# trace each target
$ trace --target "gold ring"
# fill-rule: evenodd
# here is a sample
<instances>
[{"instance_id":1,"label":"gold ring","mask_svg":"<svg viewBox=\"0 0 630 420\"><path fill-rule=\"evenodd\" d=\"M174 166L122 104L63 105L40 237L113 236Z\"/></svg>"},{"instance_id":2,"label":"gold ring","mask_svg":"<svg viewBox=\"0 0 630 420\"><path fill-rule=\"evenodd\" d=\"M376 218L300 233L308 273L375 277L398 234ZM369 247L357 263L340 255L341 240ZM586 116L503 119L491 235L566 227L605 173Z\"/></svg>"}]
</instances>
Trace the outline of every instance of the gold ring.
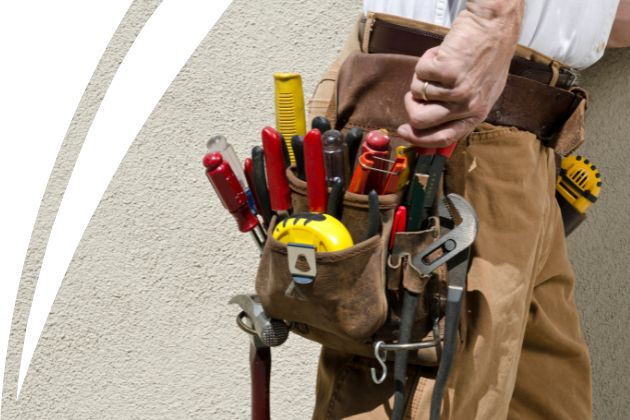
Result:
<instances>
[{"instance_id":1,"label":"gold ring","mask_svg":"<svg viewBox=\"0 0 630 420\"><path fill-rule=\"evenodd\" d=\"M423 101L428 102L430 101L427 95L427 89L429 85L429 81L425 81L421 90L421 97Z\"/></svg>"}]
</instances>

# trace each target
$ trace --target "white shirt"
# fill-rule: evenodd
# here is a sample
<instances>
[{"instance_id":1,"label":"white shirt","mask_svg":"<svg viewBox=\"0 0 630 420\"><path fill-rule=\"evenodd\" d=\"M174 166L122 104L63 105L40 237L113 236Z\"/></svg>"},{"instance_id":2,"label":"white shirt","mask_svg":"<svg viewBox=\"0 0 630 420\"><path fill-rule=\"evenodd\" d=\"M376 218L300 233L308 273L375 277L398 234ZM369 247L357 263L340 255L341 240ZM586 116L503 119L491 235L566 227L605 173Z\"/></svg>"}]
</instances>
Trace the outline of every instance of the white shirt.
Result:
<instances>
[{"instance_id":1,"label":"white shirt","mask_svg":"<svg viewBox=\"0 0 630 420\"><path fill-rule=\"evenodd\" d=\"M544 54L575 68L585 68L596 62L603 55L620 0L525 0L525 13L519 43L534 49ZM364 0L364 10L393 14L442 26L450 27L459 12L465 8L466 0Z\"/></svg>"}]
</instances>

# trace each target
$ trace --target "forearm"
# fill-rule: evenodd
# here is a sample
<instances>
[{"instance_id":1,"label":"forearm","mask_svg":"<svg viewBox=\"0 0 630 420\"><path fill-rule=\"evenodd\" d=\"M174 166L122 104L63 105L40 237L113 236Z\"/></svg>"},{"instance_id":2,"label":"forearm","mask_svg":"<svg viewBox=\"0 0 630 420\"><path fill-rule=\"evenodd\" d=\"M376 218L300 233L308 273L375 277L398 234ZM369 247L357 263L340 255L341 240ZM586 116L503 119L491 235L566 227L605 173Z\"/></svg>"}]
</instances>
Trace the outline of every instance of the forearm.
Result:
<instances>
[{"instance_id":1,"label":"forearm","mask_svg":"<svg viewBox=\"0 0 630 420\"><path fill-rule=\"evenodd\" d=\"M462 37L461 41L468 42L472 50L471 54L477 55L479 59L485 58L494 60L493 66L500 66L505 67L505 72L514 53L520 34L524 8L524 0L472 0L467 2L466 9L458 16L453 25L456 29L454 34ZM464 46L457 42L453 42L454 46L459 50L455 53L461 54ZM448 40L443 46L448 47Z\"/></svg>"},{"instance_id":2,"label":"forearm","mask_svg":"<svg viewBox=\"0 0 630 420\"><path fill-rule=\"evenodd\" d=\"M495 29L500 28L506 31L502 35L509 35L509 38L518 39L520 32L520 27L524 11L524 0L472 0L467 2L466 7L466 12L470 13L475 20L481 25L489 29Z\"/></svg>"},{"instance_id":3,"label":"forearm","mask_svg":"<svg viewBox=\"0 0 630 420\"><path fill-rule=\"evenodd\" d=\"M465 24L470 31L482 31L479 41L485 43L492 42L496 42L496 47L508 49L511 56L516 46L520 33L524 10L524 0L472 0L467 2L466 8L455 21L456 24Z\"/></svg>"},{"instance_id":4,"label":"forearm","mask_svg":"<svg viewBox=\"0 0 630 420\"><path fill-rule=\"evenodd\" d=\"M617 12L612 30L608 42L608 48L615 48L630 47L630 0L621 0Z\"/></svg>"}]
</instances>

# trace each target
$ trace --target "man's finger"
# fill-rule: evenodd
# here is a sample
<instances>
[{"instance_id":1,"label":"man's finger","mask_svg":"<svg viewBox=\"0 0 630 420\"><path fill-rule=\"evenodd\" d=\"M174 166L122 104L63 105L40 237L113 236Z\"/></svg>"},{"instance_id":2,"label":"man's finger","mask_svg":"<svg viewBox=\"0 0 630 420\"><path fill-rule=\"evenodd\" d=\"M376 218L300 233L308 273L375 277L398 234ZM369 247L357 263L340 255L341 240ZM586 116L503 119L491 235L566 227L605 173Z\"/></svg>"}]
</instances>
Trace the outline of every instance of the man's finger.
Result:
<instances>
[{"instance_id":1,"label":"man's finger","mask_svg":"<svg viewBox=\"0 0 630 420\"><path fill-rule=\"evenodd\" d=\"M404 124L398 128L398 135L418 147L433 148L440 148L448 146L462 139L472 132L476 124L472 119L465 119L448 122L438 127L422 130L413 129L410 124Z\"/></svg>"},{"instance_id":2,"label":"man's finger","mask_svg":"<svg viewBox=\"0 0 630 420\"><path fill-rule=\"evenodd\" d=\"M441 62L438 53L440 46L427 50L419 59L416 65L415 72L417 78L424 81L435 82L446 88L450 88L454 87L457 80L458 71L451 66Z\"/></svg>"},{"instance_id":3,"label":"man's finger","mask_svg":"<svg viewBox=\"0 0 630 420\"><path fill-rule=\"evenodd\" d=\"M455 89L446 87L437 82L426 81L414 76L412 81L410 90L414 99L420 101L424 100L423 93L429 101L456 103L466 102L466 98L459 92L461 91Z\"/></svg>"},{"instance_id":4,"label":"man's finger","mask_svg":"<svg viewBox=\"0 0 630 420\"><path fill-rule=\"evenodd\" d=\"M451 121L463 119L470 116L461 110L461 106L440 102L425 102L415 100L411 92L408 92L405 96L405 106L409 119L410 126L415 129L427 129L440 126Z\"/></svg>"}]
</instances>

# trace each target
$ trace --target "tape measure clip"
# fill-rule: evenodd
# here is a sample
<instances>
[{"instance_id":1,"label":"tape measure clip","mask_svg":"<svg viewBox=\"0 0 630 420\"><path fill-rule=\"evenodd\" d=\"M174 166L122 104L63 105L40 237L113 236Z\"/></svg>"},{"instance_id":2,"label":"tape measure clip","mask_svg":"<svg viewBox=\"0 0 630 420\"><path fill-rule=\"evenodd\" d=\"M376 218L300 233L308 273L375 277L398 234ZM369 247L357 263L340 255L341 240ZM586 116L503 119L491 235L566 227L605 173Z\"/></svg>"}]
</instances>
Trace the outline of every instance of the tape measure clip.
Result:
<instances>
[{"instance_id":1,"label":"tape measure clip","mask_svg":"<svg viewBox=\"0 0 630 420\"><path fill-rule=\"evenodd\" d=\"M316 251L316 247L310 245L297 243L287 243L287 253L289 270L295 283L302 285L308 285L313 283L317 273L315 253Z\"/></svg>"}]
</instances>

